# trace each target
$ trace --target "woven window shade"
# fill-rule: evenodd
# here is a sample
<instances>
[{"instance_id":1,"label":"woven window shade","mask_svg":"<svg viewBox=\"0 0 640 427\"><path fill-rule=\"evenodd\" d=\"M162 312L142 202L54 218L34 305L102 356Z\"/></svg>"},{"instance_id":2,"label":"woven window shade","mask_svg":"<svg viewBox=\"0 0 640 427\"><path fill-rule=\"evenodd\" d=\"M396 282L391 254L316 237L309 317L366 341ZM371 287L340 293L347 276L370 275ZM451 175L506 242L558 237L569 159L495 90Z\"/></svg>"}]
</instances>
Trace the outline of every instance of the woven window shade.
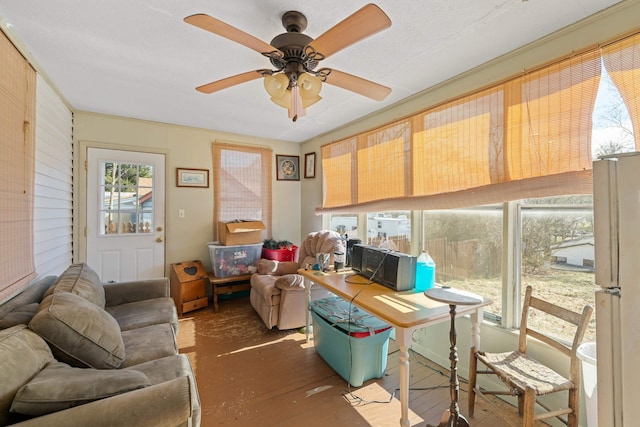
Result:
<instances>
[{"instance_id":1,"label":"woven window shade","mask_svg":"<svg viewBox=\"0 0 640 427\"><path fill-rule=\"evenodd\" d=\"M27 285L36 276L33 255L33 194L34 172L35 122L35 72L2 32L0 32L0 61L2 68L0 75L0 234L2 242L0 246L0 302L14 295Z\"/></svg>"},{"instance_id":2,"label":"woven window shade","mask_svg":"<svg viewBox=\"0 0 640 427\"><path fill-rule=\"evenodd\" d=\"M354 195L358 193L355 184L357 181L356 172L356 138L352 138L338 143L326 145L321 148L322 164L323 170L332 172L323 174L324 182L324 196L325 204L331 206L349 205L358 202Z\"/></svg>"},{"instance_id":3,"label":"woven window shade","mask_svg":"<svg viewBox=\"0 0 640 427\"><path fill-rule=\"evenodd\" d=\"M214 142L213 147L214 216L213 220L216 225L218 221L247 220L260 220L265 224L268 236L271 235L272 200L271 185L272 171L271 167L272 149L244 146L218 142ZM214 226L214 240L217 240L217 226Z\"/></svg>"},{"instance_id":4,"label":"woven window shade","mask_svg":"<svg viewBox=\"0 0 640 427\"><path fill-rule=\"evenodd\" d=\"M591 149L592 115L600 77L600 57L597 51L591 51L520 76L507 82L417 114L404 120L321 148L325 195L323 206L316 209L316 213L346 213L391 210L415 210L444 209L502 202L519 199L567 194L591 194Z\"/></svg>"},{"instance_id":5,"label":"woven window shade","mask_svg":"<svg viewBox=\"0 0 640 427\"><path fill-rule=\"evenodd\" d=\"M624 102L629 112L634 131L636 150L640 150L640 33L625 39L607 46L602 49L603 61L608 72L613 82L619 91Z\"/></svg>"}]
</instances>

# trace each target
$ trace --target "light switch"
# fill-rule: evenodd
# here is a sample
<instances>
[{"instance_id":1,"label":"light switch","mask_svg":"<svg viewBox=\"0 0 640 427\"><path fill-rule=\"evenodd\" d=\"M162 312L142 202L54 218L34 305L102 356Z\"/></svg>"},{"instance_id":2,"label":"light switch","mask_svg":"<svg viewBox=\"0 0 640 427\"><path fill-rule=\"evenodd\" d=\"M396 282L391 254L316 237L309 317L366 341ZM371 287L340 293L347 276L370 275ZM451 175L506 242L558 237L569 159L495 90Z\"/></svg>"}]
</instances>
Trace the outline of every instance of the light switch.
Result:
<instances>
[{"instance_id":1,"label":"light switch","mask_svg":"<svg viewBox=\"0 0 640 427\"><path fill-rule=\"evenodd\" d=\"M185 218L185 211L184 209L180 209L178 212L179 219L180 218Z\"/></svg>"}]
</instances>

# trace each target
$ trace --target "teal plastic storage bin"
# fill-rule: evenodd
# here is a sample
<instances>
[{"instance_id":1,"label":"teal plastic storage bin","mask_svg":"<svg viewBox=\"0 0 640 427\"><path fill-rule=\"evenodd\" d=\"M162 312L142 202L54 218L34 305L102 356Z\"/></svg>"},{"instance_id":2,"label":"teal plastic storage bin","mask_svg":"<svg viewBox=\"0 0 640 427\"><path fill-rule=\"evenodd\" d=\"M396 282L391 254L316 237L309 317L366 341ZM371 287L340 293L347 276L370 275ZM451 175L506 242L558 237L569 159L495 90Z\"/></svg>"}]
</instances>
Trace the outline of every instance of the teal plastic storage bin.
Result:
<instances>
[{"instance_id":1,"label":"teal plastic storage bin","mask_svg":"<svg viewBox=\"0 0 640 427\"><path fill-rule=\"evenodd\" d=\"M310 306L313 322L314 345L319 355L343 378L352 386L359 387L367 380L382 377L386 368L389 338L392 327L339 297L330 297L310 302Z\"/></svg>"}]
</instances>

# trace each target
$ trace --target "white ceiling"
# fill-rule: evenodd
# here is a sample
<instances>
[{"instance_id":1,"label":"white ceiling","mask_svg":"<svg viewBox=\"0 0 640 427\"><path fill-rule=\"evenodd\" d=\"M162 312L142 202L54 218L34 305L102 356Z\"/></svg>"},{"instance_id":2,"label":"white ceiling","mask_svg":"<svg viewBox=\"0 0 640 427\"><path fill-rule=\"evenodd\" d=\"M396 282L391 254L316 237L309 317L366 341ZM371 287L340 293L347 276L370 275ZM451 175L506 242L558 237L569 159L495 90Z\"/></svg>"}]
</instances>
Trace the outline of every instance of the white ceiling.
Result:
<instances>
[{"instance_id":1,"label":"white ceiling","mask_svg":"<svg viewBox=\"0 0 640 427\"><path fill-rule=\"evenodd\" d=\"M293 123L288 119L286 110L271 103L259 79L207 95L195 91L196 86L243 72L270 67L268 59L248 48L183 22L184 17L197 13L209 14L268 43L273 37L285 31L280 17L287 10L296 10L306 14L308 25L305 34L315 38L366 4L365 0L190 0L120 0L98 1L61 0L0 0L0 21L15 34L68 102L76 109L288 141L302 142L390 105L619 2L611 0L380 0L375 3L391 18L392 27L353 45L323 61L321 65L359 76L392 88L391 94L381 103L330 85L323 85L321 101L308 109L306 116Z\"/></svg>"}]
</instances>

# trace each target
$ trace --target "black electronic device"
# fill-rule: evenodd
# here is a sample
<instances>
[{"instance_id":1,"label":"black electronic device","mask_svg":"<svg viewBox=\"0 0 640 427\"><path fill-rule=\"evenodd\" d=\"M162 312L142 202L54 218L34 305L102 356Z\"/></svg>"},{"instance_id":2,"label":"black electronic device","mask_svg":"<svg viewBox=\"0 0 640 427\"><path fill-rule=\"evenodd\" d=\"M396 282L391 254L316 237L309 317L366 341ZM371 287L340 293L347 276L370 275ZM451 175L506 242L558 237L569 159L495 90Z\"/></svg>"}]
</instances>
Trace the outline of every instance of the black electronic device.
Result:
<instances>
[{"instance_id":1,"label":"black electronic device","mask_svg":"<svg viewBox=\"0 0 640 427\"><path fill-rule=\"evenodd\" d=\"M352 256L353 246L357 244L361 244L362 240L355 238L351 238L347 240L346 249L346 264L347 266L351 266L351 262Z\"/></svg>"},{"instance_id":2,"label":"black electronic device","mask_svg":"<svg viewBox=\"0 0 640 427\"><path fill-rule=\"evenodd\" d=\"M402 253L383 248L379 248L367 245L355 244L352 250L351 266L354 271L366 278L395 290L400 291L410 290L414 288L415 284L416 257Z\"/></svg>"}]
</instances>

